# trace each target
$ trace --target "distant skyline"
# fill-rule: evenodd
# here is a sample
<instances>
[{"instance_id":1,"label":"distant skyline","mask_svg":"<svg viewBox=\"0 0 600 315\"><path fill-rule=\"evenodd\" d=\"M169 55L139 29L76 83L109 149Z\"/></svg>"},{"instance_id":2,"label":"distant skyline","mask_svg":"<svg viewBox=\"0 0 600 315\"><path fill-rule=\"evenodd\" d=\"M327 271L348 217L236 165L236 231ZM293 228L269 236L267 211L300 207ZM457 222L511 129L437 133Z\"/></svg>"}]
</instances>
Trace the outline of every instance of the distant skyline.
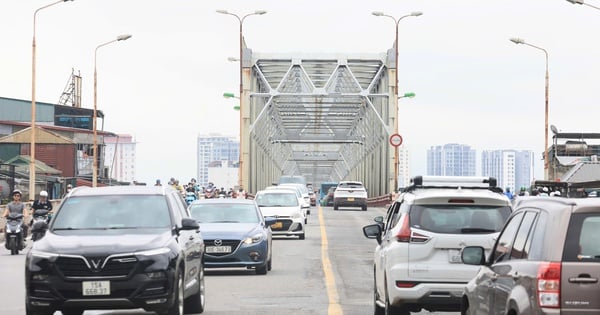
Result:
<instances>
[{"instance_id":1,"label":"distant skyline","mask_svg":"<svg viewBox=\"0 0 600 315\"><path fill-rule=\"evenodd\" d=\"M213 132L236 137L239 133L239 113L233 109L237 99L223 99L222 92L236 92L239 87L239 65L226 59L238 54L238 22L232 17L216 13L217 8L243 14L260 9L268 11L265 15L249 17L244 23L244 35L248 48L261 53L384 53L393 46L395 31L390 18L372 16L371 12L380 11L398 17L414 11L423 11L422 16L403 19L399 25L399 91L414 92L417 97L400 99L399 130L410 153L410 173L425 174L428 147L449 143L464 143L477 150L478 160L482 150L533 150L536 178L543 175L545 57L543 53L525 45L515 45L508 38L519 37L548 51L550 76L549 123L566 132L598 132L600 68L600 41L593 30L600 29L600 11L561 0L404 0L359 1L273 0L172 1L112 0L92 1L77 0L61 3L38 12L36 33L37 53L36 99L41 102L57 103L73 68L83 77L82 106L91 109L93 101L94 48L122 34L132 34L133 38L98 49L98 108L106 115L104 126L106 131L133 135L137 142L137 174L139 182L153 183L158 177L166 183L171 176L185 181L196 174L196 136ZM5 30L0 58L0 96L31 100L31 54L33 14L36 9L52 2L46 0L0 1L0 27ZM585 0L599 6L600 0Z\"/></svg>"}]
</instances>

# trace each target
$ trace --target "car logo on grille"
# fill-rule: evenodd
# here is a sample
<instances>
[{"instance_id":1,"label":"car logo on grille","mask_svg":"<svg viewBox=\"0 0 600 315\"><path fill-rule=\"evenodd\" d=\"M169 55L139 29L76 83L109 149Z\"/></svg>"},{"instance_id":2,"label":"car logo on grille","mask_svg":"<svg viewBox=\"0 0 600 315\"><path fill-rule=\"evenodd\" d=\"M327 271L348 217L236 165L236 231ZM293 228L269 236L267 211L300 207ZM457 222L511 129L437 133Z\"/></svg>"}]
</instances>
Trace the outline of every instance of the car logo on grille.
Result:
<instances>
[{"instance_id":1,"label":"car logo on grille","mask_svg":"<svg viewBox=\"0 0 600 315\"><path fill-rule=\"evenodd\" d=\"M90 262L94 270L99 270L102 262L102 259L89 259Z\"/></svg>"},{"instance_id":2,"label":"car logo on grille","mask_svg":"<svg viewBox=\"0 0 600 315\"><path fill-rule=\"evenodd\" d=\"M223 242L222 241L221 239L216 239L218 240L214 240L214 245L217 246L221 246Z\"/></svg>"}]
</instances>

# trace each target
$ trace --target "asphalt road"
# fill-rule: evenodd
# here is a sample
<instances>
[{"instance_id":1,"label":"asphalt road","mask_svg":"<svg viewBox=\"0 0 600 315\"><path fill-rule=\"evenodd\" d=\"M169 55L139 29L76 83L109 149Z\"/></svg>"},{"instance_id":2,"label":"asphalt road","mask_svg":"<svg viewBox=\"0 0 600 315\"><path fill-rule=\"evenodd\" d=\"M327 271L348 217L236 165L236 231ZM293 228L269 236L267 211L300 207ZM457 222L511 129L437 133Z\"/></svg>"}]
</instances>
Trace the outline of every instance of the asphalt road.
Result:
<instances>
[{"instance_id":1,"label":"asphalt road","mask_svg":"<svg viewBox=\"0 0 600 315\"><path fill-rule=\"evenodd\" d=\"M321 225L317 208L313 208L306 231L306 240L294 238L275 238L273 242L273 269L266 275L255 275L253 270L237 269L208 269L206 273L206 309L204 314L211 315L237 314L252 315L311 314L324 315L373 315L372 262L372 255L376 242L365 238L362 233L361 227L372 222L373 217L385 213L383 208L370 208L366 212L359 209L343 209L334 212L331 207L323 207L322 212ZM24 254L13 256L0 246L0 300L2 304L0 313L8 315L24 315ZM138 310L129 311L86 311L85 315L153 314Z\"/></svg>"}]
</instances>

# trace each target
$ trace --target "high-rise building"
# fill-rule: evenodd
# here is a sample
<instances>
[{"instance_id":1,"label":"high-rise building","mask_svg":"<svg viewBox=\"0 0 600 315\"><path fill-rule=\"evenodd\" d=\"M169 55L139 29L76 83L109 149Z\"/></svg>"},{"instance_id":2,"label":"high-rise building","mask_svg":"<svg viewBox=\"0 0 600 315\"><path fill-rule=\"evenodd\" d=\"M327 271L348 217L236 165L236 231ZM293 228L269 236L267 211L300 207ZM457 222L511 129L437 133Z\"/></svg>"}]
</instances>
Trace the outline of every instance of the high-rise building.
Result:
<instances>
[{"instance_id":1,"label":"high-rise building","mask_svg":"<svg viewBox=\"0 0 600 315\"><path fill-rule=\"evenodd\" d=\"M105 171L109 178L124 182L132 182L136 180L136 143L131 135L124 134L114 137L104 136L105 151L104 162Z\"/></svg>"},{"instance_id":2,"label":"high-rise building","mask_svg":"<svg viewBox=\"0 0 600 315\"><path fill-rule=\"evenodd\" d=\"M238 139L218 134L211 134L207 135L199 135L197 139L197 180L199 185L206 186L211 179L209 177L209 164L214 161L227 161L230 167L239 167L239 141ZM214 184L219 185L219 183Z\"/></svg>"},{"instance_id":3,"label":"high-rise building","mask_svg":"<svg viewBox=\"0 0 600 315\"><path fill-rule=\"evenodd\" d=\"M427 175L440 176L476 176L476 151L469 146L461 144L446 144L442 146L432 146L427 152Z\"/></svg>"},{"instance_id":4,"label":"high-rise building","mask_svg":"<svg viewBox=\"0 0 600 315\"><path fill-rule=\"evenodd\" d=\"M534 179L534 153L530 151L504 150L495 150L491 151L482 151L482 175L494 177L498 180L498 185L504 189L510 188L513 193L518 191L522 186L529 187Z\"/></svg>"}]
</instances>

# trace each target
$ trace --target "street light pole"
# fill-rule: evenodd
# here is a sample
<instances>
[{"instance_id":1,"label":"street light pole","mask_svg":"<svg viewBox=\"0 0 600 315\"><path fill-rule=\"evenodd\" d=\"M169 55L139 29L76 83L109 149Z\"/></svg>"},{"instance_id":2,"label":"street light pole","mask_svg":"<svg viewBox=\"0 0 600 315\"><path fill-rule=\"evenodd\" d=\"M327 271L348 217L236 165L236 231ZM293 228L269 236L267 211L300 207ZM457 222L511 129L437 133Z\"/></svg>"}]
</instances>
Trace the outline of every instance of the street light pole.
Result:
<instances>
[{"instance_id":1,"label":"street light pole","mask_svg":"<svg viewBox=\"0 0 600 315\"><path fill-rule=\"evenodd\" d=\"M569 2L573 4L576 4L585 5L592 8L599 10L600 10L600 7L595 6L587 3L583 0L566 0Z\"/></svg>"},{"instance_id":2,"label":"street light pole","mask_svg":"<svg viewBox=\"0 0 600 315\"><path fill-rule=\"evenodd\" d=\"M239 143L240 141L239 149L238 184L241 188L243 185L243 165L244 161L243 156L243 101L243 35L243 23L245 19L249 16L256 15L262 15L268 12L264 10L256 10L255 12L247 14L241 17L237 14L231 13L226 10L216 10L217 13L229 15L234 16L238 20L239 24L239 100L240 98L239 105L240 109L239 120Z\"/></svg>"},{"instance_id":3,"label":"street light pole","mask_svg":"<svg viewBox=\"0 0 600 315\"><path fill-rule=\"evenodd\" d=\"M397 19L392 16L379 11L374 11L371 15L378 16L382 16L391 18L395 24L395 64L396 67L395 72L395 80L394 91L396 96L397 96L399 92L398 85L399 61L398 63L399 49L399 22L403 19L407 17L417 17L423 14L422 12L418 11L413 12L409 14L402 16ZM398 191L398 176L399 150L399 146L395 147L394 162L394 191ZM396 123L394 127L394 134L399 134L399 109L398 100L395 96L394 104L395 102L395 112L398 116L396 119Z\"/></svg>"},{"instance_id":4,"label":"street light pole","mask_svg":"<svg viewBox=\"0 0 600 315\"><path fill-rule=\"evenodd\" d=\"M36 173L35 158L36 160L35 152L36 136L35 138L36 122L36 21L37 13L43 9L53 6L62 2L72 1L74 0L59 0L36 9L33 16L33 29L32 52L32 86L31 93L32 93L31 100L31 125L30 132L31 130L30 143L30 161L29 170L30 174L29 183L29 200L32 201L35 199L35 189Z\"/></svg>"},{"instance_id":5,"label":"street light pole","mask_svg":"<svg viewBox=\"0 0 600 315\"><path fill-rule=\"evenodd\" d=\"M98 147L97 142L97 53L98 49L102 47L118 41L126 40L132 37L132 35L120 35L115 39L104 43L99 45L95 48L94 55L94 92L93 115L93 154L92 187L97 187L98 173L98 155L97 151Z\"/></svg>"},{"instance_id":6,"label":"street light pole","mask_svg":"<svg viewBox=\"0 0 600 315\"><path fill-rule=\"evenodd\" d=\"M548 168L549 164L548 155L548 129L549 97L549 59L547 50L543 48L530 44L519 38L511 38L510 41L516 44L523 44L542 51L545 55L545 113L544 148L544 179L548 179Z\"/></svg>"}]
</instances>

